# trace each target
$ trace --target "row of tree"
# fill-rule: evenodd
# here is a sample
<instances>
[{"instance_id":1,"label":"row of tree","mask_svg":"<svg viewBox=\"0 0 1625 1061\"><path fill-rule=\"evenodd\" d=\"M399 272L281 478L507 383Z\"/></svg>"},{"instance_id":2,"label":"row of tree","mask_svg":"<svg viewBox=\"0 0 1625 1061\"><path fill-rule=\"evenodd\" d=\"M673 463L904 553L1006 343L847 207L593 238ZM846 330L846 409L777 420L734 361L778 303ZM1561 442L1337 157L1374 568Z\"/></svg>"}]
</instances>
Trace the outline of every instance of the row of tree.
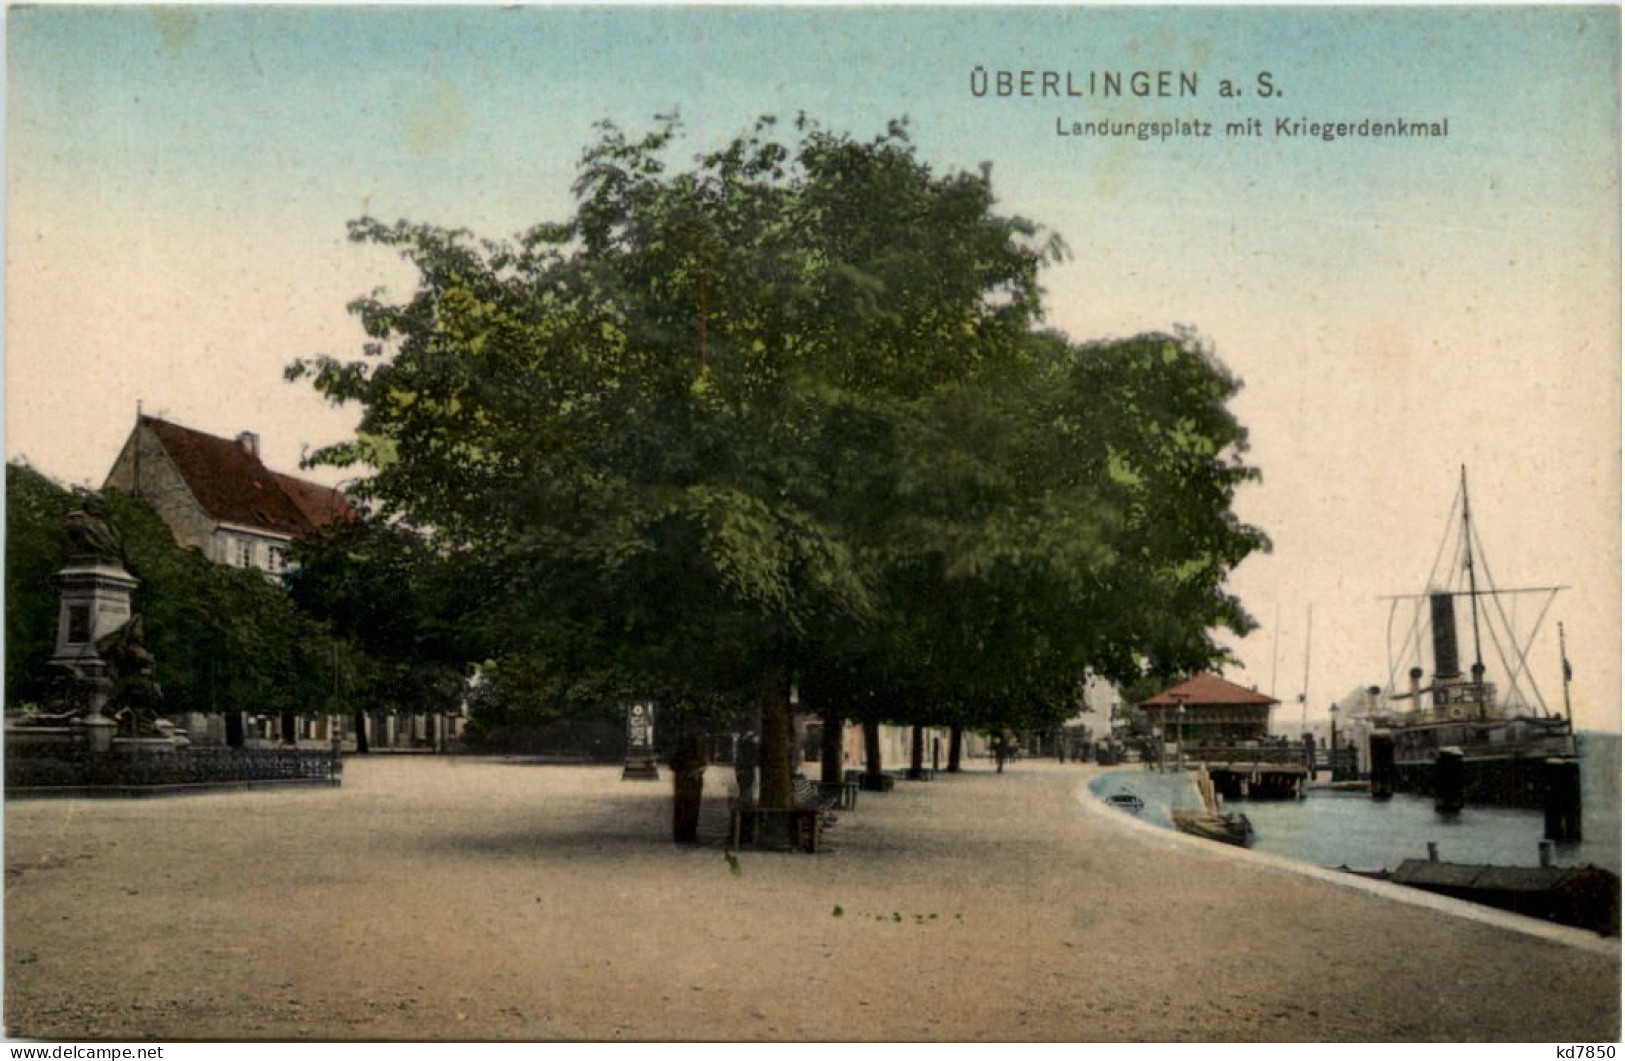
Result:
<instances>
[{"instance_id":1,"label":"row of tree","mask_svg":"<svg viewBox=\"0 0 1625 1061\"><path fill-rule=\"evenodd\" d=\"M788 739L791 685L824 713L827 733L847 719L983 728L1048 728L1074 710L1080 676L1092 671L1116 682L1204 668L1220 657L1210 631L1253 624L1225 587L1226 572L1267 541L1230 510L1236 488L1257 474L1244 463L1245 434L1226 406L1239 384L1189 332L1080 344L1044 328L1039 270L1066 250L1029 221L997 212L988 171L937 173L919 159L901 123L864 142L798 120L788 139L766 118L750 132L681 168L670 164L680 128L670 119L636 140L607 125L580 160L574 216L497 243L419 223L353 222L351 238L396 249L417 269L417 286L400 300L376 294L351 304L370 337L362 359L306 358L288 368L332 401L361 407L358 437L319 452L317 463L374 470L359 486L374 520L302 549L293 595L342 633L387 638L405 661L496 660L514 702L556 718L632 699L656 701L678 733L678 837L693 836L703 733L744 711L760 711L763 804L790 802Z\"/></svg>"}]
</instances>

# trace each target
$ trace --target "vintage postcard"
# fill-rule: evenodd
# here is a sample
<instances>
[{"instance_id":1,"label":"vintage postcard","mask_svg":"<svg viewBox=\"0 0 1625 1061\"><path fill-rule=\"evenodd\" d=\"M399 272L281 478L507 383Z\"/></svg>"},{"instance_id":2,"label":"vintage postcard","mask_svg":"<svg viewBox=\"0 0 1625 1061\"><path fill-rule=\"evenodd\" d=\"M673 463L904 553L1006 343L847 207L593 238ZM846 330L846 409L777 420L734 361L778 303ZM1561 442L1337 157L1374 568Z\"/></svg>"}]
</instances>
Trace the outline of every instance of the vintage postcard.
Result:
<instances>
[{"instance_id":1,"label":"vintage postcard","mask_svg":"<svg viewBox=\"0 0 1625 1061\"><path fill-rule=\"evenodd\" d=\"M1605 1058L1620 1035L1620 9L1616 6L44 6L7 9L5 342L6 554L4 1033L50 1043L524 1041L1537 1042Z\"/></svg>"}]
</instances>

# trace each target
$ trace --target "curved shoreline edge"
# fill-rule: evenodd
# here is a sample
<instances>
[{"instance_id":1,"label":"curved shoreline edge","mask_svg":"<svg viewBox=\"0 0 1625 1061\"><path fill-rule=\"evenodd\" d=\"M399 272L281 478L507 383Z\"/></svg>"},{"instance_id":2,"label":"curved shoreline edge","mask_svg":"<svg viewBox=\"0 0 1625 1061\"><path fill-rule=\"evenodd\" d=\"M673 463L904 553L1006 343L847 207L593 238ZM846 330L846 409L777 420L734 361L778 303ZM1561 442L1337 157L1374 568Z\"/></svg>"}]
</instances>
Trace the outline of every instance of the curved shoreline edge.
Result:
<instances>
[{"instance_id":1,"label":"curved shoreline edge","mask_svg":"<svg viewBox=\"0 0 1625 1061\"><path fill-rule=\"evenodd\" d=\"M1622 955L1621 939L1600 936L1584 929L1560 925L1413 888L1345 873L1273 853L1221 844L1157 826L1110 807L1090 793L1087 780L1074 783L1071 794L1086 812L1145 841L1175 850L1182 849L1276 873L1288 873L1469 920L1618 959Z\"/></svg>"}]
</instances>

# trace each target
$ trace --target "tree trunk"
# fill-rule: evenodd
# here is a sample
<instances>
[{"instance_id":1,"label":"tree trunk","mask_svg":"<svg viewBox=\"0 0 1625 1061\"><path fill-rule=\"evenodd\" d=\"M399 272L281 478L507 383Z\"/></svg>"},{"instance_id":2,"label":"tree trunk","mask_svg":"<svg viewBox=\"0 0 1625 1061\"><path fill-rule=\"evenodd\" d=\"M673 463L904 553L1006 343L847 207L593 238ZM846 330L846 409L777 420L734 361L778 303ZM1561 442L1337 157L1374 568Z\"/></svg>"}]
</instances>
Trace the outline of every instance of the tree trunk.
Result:
<instances>
[{"instance_id":1,"label":"tree trunk","mask_svg":"<svg viewBox=\"0 0 1625 1061\"><path fill-rule=\"evenodd\" d=\"M367 732L367 714L363 708L357 707L354 713L354 725L356 741L356 753L368 753L370 747Z\"/></svg>"},{"instance_id":2,"label":"tree trunk","mask_svg":"<svg viewBox=\"0 0 1625 1061\"><path fill-rule=\"evenodd\" d=\"M792 790L794 779L801 777L801 770L804 759L804 750L799 737L798 719L800 714L796 702L792 699L789 704L785 720L785 740L787 777L791 778Z\"/></svg>"},{"instance_id":3,"label":"tree trunk","mask_svg":"<svg viewBox=\"0 0 1625 1061\"><path fill-rule=\"evenodd\" d=\"M923 746L924 736L922 724L916 723L912 725L911 734L910 763L908 777L912 780L919 780L923 778Z\"/></svg>"},{"instance_id":4,"label":"tree trunk","mask_svg":"<svg viewBox=\"0 0 1625 1061\"><path fill-rule=\"evenodd\" d=\"M793 801L790 728L793 720L790 707L788 679L781 672L763 695L761 715L761 738L760 805L765 808L779 809L789 808Z\"/></svg>"},{"instance_id":5,"label":"tree trunk","mask_svg":"<svg viewBox=\"0 0 1625 1061\"><path fill-rule=\"evenodd\" d=\"M227 746L233 748L243 748L245 741L244 725L242 711L226 711L224 716L226 739Z\"/></svg>"},{"instance_id":6,"label":"tree trunk","mask_svg":"<svg viewBox=\"0 0 1625 1061\"><path fill-rule=\"evenodd\" d=\"M963 726L955 725L950 728L950 737L947 772L952 773L957 773L961 771L961 761L963 741Z\"/></svg>"},{"instance_id":7,"label":"tree trunk","mask_svg":"<svg viewBox=\"0 0 1625 1061\"><path fill-rule=\"evenodd\" d=\"M297 715L291 711L282 711L280 718L282 744L297 744Z\"/></svg>"},{"instance_id":8,"label":"tree trunk","mask_svg":"<svg viewBox=\"0 0 1625 1061\"><path fill-rule=\"evenodd\" d=\"M823 714L823 734L821 746L821 779L825 785L839 784L843 779L843 733L844 719L838 707L831 705L825 707Z\"/></svg>"},{"instance_id":9,"label":"tree trunk","mask_svg":"<svg viewBox=\"0 0 1625 1061\"><path fill-rule=\"evenodd\" d=\"M883 775L883 767L878 718L871 717L863 719L863 729L865 745L865 765L868 776L877 779Z\"/></svg>"},{"instance_id":10,"label":"tree trunk","mask_svg":"<svg viewBox=\"0 0 1625 1061\"><path fill-rule=\"evenodd\" d=\"M760 763L760 706L752 705L738 721L739 734L735 748L735 777L740 799L745 802L758 802L758 774Z\"/></svg>"},{"instance_id":11,"label":"tree trunk","mask_svg":"<svg viewBox=\"0 0 1625 1061\"><path fill-rule=\"evenodd\" d=\"M707 750L702 727L686 718L679 726L677 738L669 763L673 773L673 841L680 843L698 843L698 827L701 814L705 768L707 764Z\"/></svg>"}]
</instances>

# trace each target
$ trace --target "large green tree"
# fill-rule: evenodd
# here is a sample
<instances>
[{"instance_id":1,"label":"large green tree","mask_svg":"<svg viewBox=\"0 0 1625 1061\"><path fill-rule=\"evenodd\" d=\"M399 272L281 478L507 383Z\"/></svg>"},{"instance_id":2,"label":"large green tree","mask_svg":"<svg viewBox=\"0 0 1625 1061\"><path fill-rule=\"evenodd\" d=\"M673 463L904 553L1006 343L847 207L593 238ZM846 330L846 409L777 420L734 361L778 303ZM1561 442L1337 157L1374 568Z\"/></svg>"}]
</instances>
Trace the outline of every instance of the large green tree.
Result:
<instances>
[{"instance_id":1,"label":"large green tree","mask_svg":"<svg viewBox=\"0 0 1625 1061\"><path fill-rule=\"evenodd\" d=\"M1253 622L1224 586L1227 572L1267 540L1237 520L1231 508L1236 489L1257 475L1245 462L1246 434L1226 406L1239 384L1193 334L1173 332L1083 345L1044 333L1030 336L1027 356L974 388L942 388L916 425L926 440L913 448L908 467L919 483L892 510L877 554L884 605L878 623L821 645L825 687L863 690L865 716L990 730L1051 729L1076 710L1079 677L1091 672L1125 684L1149 670L1160 674L1201 670L1225 658L1211 634L1218 627L1246 634Z\"/></svg>"},{"instance_id":2,"label":"large green tree","mask_svg":"<svg viewBox=\"0 0 1625 1061\"><path fill-rule=\"evenodd\" d=\"M362 362L317 359L292 366L331 398L363 405L362 435L319 456L335 463L370 461L378 470L365 487L385 515L431 524L447 552L467 550L501 563L513 577L493 609L511 617L512 650L547 654L580 685L634 687L669 709L707 711L759 699L764 713L763 802L788 802L788 774L777 767L791 681L817 632L870 618L876 603L863 552L901 486L901 468L887 457L931 391L989 373L1024 332L1037 304L1038 248L1026 223L994 215L988 181L969 174L937 175L917 160L901 125L866 143L803 125L793 147L780 143L767 123L675 175L666 170L672 123L635 142L608 128L582 159L576 216L499 245L420 225L357 222L353 237L399 248L419 270L419 287L403 302L366 298L354 306L375 342Z\"/></svg>"},{"instance_id":3,"label":"large green tree","mask_svg":"<svg viewBox=\"0 0 1625 1061\"><path fill-rule=\"evenodd\" d=\"M1151 655L1201 656L1211 622L1245 626L1245 615L1222 590L1222 573L1260 540L1228 516L1228 490L1204 491L1191 504L1224 509L1217 532L1198 516L1168 528L1152 492L1192 484L1181 440L1199 435L1208 463L1244 480L1222 377L1186 337L1154 337L1097 349L1041 333L1040 266L1061 248L1029 222L997 212L988 171L939 173L920 160L901 123L864 142L799 121L788 139L766 118L755 129L681 170L669 166L679 128L669 120L638 140L607 126L581 158L574 216L495 244L428 225L356 221L351 238L398 249L417 269L417 287L399 300L378 293L352 304L372 340L359 360L312 357L289 367L332 400L362 406L359 437L320 452L318 461L375 468L363 487L383 518L430 528L439 559L484 572L479 626L491 657L525 659L556 702L586 706L617 695L657 700L679 730L760 704L764 804L788 802L788 691L798 676L853 701L853 712L919 721L953 710L993 723L1066 698L1084 668L1124 674ZM680 785L703 764L685 739L676 758ZM1195 414L1161 387L1194 388Z\"/></svg>"}]
</instances>

